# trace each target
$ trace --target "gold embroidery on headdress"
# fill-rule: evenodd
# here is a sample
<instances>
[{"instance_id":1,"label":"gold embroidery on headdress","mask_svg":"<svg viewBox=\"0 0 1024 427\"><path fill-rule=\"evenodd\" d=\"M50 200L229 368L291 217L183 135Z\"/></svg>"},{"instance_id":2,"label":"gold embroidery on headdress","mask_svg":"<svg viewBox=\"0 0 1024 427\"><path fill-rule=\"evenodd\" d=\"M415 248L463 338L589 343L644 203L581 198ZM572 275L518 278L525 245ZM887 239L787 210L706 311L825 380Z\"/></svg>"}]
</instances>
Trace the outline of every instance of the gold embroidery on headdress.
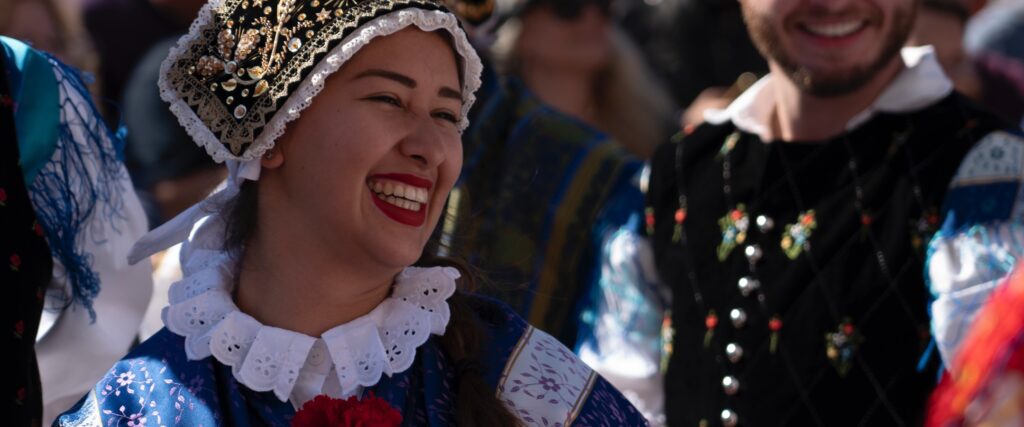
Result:
<instances>
[{"instance_id":1,"label":"gold embroidery on headdress","mask_svg":"<svg viewBox=\"0 0 1024 427\"><path fill-rule=\"evenodd\" d=\"M214 13L213 22L199 30L199 34L173 62L166 77L178 94L233 155L241 156L260 134L267 123L282 105L289 95L327 53L354 29L376 17L409 7L431 10L444 10L439 0L225 0Z\"/></svg>"}]
</instances>

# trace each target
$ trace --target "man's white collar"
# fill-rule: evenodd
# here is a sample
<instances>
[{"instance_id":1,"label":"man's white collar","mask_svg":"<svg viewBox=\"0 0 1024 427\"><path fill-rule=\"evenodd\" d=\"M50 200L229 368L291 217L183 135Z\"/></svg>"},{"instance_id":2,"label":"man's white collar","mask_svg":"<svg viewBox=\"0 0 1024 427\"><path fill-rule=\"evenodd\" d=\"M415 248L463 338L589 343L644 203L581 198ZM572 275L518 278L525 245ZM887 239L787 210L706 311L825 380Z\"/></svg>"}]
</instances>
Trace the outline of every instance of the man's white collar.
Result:
<instances>
[{"instance_id":1,"label":"man's white collar","mask_svg":"<svg viewBox=\"0 0 1024 427\"><path fill-rule=\"evenodd\" d=\"M953 84L942 70L931 46L902 48L901 55L905 68L867 109L856 115L847 123L846 130L851 130L866 122L877 113L904 113L918 110L934 103L949 95L953 89ZM705 120L712 124L722 124L730 121L742 131L758 135L763 140L767 142L771 127L771 121L775 106L774 93L770 88L773 82L773 77L770 73L758 81L733 102L725 110L710 110L705 113Z\"/></svg>"},{"instance_id":2,"label":"man's white collar","mask_svg":"<svg viewBox=\"0 0 1024 427\"><path fill-rule=\"evenodd\" d=\"M397 276L391 295L368 314L327 331L319 338L263 324L239 310L232 299L235 270L231 256L216 248L218 234L222 236L224 225L216 216L200 224L193 236L182 248L183 279L171 285L169 292L169 306L161 313L167 330L185 338L185 350L189 360L200 360L212 356L221 363L230 366L237 381L255 391L273 391L281 401L290 401L296 408L320 394L342 397L354 395L363 388L376 385L384 374L391 375L407 370L414 361L417 348L426 342L431 334L442 335L451 317L447 300L456 290L457 270L449 267L422 268L408 267Z\"/></svg>"}]
</instances>

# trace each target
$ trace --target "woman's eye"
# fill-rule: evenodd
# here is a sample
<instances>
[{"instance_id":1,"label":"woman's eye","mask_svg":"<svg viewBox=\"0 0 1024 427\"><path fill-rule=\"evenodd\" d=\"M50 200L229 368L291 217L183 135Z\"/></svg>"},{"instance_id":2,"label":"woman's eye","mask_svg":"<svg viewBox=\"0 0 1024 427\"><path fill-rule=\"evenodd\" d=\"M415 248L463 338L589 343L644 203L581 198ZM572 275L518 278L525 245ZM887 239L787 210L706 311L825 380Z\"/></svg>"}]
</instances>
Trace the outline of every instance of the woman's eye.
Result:
<instances>
[{"instance_id":1,"label":"woman's eye","mask_svg":"<svg viewBox=\"0 0 1024 427\"><path fill-rule=\"evenodd\" d=\"M366 98L373 101L385 103L393 105L398 107L402 107L401 101L395 97L387 95L377 95Z\"/></svg>"},{"instance_id":2,"label":"woman's eye","mask_svg":"<svg viewBox=\"0 0 1024 427\"><path fill-rule=\"evenodd\" d=\"M434 114L434 117L451 122L452 123L457 123L460 121L459 120L454 114L446 112L439 112Z\"/></svg>"}]
</instances>

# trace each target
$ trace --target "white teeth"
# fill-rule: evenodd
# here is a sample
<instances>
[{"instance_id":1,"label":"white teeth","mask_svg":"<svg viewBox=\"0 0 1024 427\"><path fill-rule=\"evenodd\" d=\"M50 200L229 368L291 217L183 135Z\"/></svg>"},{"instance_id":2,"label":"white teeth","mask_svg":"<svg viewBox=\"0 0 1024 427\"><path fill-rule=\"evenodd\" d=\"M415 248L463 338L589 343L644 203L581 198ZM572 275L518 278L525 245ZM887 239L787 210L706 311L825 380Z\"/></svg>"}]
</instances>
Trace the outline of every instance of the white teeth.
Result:
<instances>
[{"instance_id":1,"label":"white teeth","mask_svg":"<svg viewBox=\"0 0 1024 427\"><path fill-rule=\"evenodd\" d=\"M382 200L398 207L416 212L420 211L427 202L429 195L427 189L416 187L393 181L385 180L379 181L372 181L368 183L368 187Z\"/></svg>"},{"instance_id":2,"label":"white teeth","mask_svg":"<svg viewBox=\"0 0 1024 427\"><path fill-rule=\"evenodd\" d=\"M844 23L816 25L806 24L804 26L808 31L817 35L829 37L841 37L849 35L861 29L864 25L864 21L853 21Z\"/></svg>"}]
</instances>

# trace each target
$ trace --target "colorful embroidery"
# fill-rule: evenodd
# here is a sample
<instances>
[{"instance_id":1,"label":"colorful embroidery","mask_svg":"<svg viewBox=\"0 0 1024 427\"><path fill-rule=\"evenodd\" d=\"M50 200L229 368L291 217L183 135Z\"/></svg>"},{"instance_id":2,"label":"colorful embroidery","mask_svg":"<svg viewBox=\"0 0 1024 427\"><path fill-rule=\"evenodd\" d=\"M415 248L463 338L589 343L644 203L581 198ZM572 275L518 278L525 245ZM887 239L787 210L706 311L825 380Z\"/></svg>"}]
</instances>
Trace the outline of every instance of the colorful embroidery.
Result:
<instances>
[{"instance_id":1,"label":"colorful embroidery","mask_svg":"<svg viewBox=\"0 0 1024 427\"><path fill-rule=\"evenodd\" d=\"M826 355L841 377L845 377L851 368L856 351L863 339L850 320L846 319L840 324L835 332L825 334L826 348Z\"/></svg>"},{"instance_id":2,"label":"colorful embroidery","mask_svg":"<svg viewBox=\"0 0 1024 427\"><path fill-rule=\"evenodd\" d=\"M787 257L793 260L799 257L802 252L810 249L810 244L809 240L817 226L815 211L812 209L799 215L796 223L787 225L785 227L780 245Z\"/></svg>"},{"instance_id":3,"label":"colorful embroidery","mask_svg":"<svg viewBox=\"0 0 1024 427\"><path fill-rule=\"evenodd\" d=\"M723 157L728 154L734 149L740 138L740 132L734 132L727 137L724 142L722 146L718 155L719 157Z\"/></svg>"},{"instance_id":4,"label":"colorful embroidery","mask_svg":"<svg viewBox=\"0 0 1024 427\"><path fill-rule=\"evenodd\" d=\"M744 204L738 204L734 209L718 220L722 233L722 241L718 247L717 253L719 261L724 261L735 247L744 243L749 225L749 217Z\"/></svg>"}]
</instances>

